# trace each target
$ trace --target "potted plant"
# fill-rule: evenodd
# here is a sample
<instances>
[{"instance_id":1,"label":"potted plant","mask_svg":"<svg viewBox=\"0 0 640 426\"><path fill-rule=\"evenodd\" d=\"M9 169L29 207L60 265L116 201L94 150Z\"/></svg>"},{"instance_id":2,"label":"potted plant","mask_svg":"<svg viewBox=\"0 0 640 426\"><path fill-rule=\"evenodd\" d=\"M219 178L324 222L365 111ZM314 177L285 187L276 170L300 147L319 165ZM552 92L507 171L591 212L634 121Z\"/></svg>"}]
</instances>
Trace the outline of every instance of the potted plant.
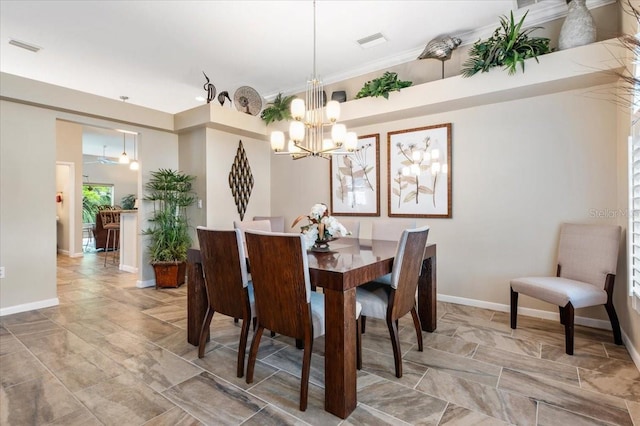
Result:
<instances>
[{"instance_id":1,"label":"potted plant","mask_svg":"<svg viewBox=\"0 0 640 426\"><path fill-rule=\"evenodd\" d=\"M550 39L542 37L529 37L530 33L543 27L533 27L523 30L521 28L528 13L527 11L516 25L512 11L508 20L505 16L500 17L500 25L488 40L476 42L469 51L469 59L463 64L462 73L463 77L469 77L479 72L488 72L491 67L504 66L510 76L515 74L519 65L524 73L525 59L535 58L538 63L537 56L551 52L549 45Z\"/></svg>"},{"instance_id":2,"label":"potted plant","mask_svg":"<svg viewBox=\"0 0 640 426\"><path fill-rule=\"evenodd\" d=\"M145 186L147 193L144 200L153 202L154 209L150 218L151 226L142 233L150 237L148 246L150 262L153 266L156 278L156 287L178 287L185 282L187 251L192 242L189 233L189 225L186 211L188 207L194 204L196 197L192 189L192 184L196 177L169 169L160 169L151 173L151 177Z\"/></svg>"},{"instance_id":3,"label":"potted plant","mask_svg":"<svg viewBox=\"0 0 640 426\"><path fill-rule=\"evenodd\" d=\"M294 96L284 96L280 92L274 99L271 103L267 104L267 107L263 110L261 114L261 118L267 125L275 121L279 121L291 119L290 106L291 102L294 98Z\"/></svg>"},{"instance_id":4,"label":"potted plant","mask_svg":"<svg viewBox=\"0 0 640 426\"><path fill-rule=\"evenodd\" d=\"M412 81L406 81L398 80L398 73L386 71L381 77L372 80L365 83L361 89L356 95L356 99L367 97L377 97L382 96L387 100L389 97L389 92L394 91L400 91L400 89L408 87L412 85Z\"/></svg>"}]
</instances>

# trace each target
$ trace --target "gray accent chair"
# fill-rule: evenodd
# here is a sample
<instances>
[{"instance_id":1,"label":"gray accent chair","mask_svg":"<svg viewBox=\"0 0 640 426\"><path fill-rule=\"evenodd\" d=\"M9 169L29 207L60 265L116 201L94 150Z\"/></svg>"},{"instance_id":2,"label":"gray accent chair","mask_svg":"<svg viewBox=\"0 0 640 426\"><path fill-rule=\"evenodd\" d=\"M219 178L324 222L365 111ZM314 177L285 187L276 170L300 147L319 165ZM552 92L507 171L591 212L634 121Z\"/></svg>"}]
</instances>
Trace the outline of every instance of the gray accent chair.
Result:
<instances>
[{"instance_id":1,"label":"gray accent chair","mask_svg":"<svg viewBox=\"0 0 640 426\"><path fill-rule=\"evenodd\" d=\"M518 294L523 294L559 306L560 320L565 329L565 350L568 355L574 355L574 309L600 305L604 305L612 325L614 341L618 345L622 344L619 322L612 301L621 231L620 226L604 225L563 224L561 227L557 261L556 277L527 277L510 280L511 312L511 329L517 329Z\"/></svg>"},{"instance_id":2,"label":"gray accent chair","mask_svg":"<svg viewBox=\"0 0 640 426\"><path fill-rule=\"evenodd\" d=\"M356 300L362 304L362 322L367 316L386 320L393 348L396 378L402 377L402 357L397 327L398 320L410 312L412 316L416 332L419 351L423 351L423 345L420 321L416 309L416 295L419 277L423 262L424 252L428 236L429 227L426 226L414 229L407 229L402 232L393 264L390 283L371 282L356 288Z\"/></svg>"}]
</instances>

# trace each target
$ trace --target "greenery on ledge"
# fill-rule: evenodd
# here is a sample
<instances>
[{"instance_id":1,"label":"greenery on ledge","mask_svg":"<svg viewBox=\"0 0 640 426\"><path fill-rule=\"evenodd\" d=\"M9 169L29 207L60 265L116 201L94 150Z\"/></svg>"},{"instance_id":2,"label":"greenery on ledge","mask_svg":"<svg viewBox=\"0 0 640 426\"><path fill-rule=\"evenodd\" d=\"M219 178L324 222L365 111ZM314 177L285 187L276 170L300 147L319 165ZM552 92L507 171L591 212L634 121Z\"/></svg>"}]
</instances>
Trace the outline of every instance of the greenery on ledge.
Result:
<instances>
[{"instance_id":1,"label":"greenery on ledge","mask_svg":"<svg viewBox=\"0 0 640 426\"><path fill-rule=\"evenodd\" d=\"M549 46L550 39L542 37L529 37L530 33L543 27L536 26L523 30L521 29L528 12L522 18L516 25L511 11L509 20L506 16L500 17L500 25L488 40L476 42L469 51L470 58L463 64L462 73L463 77L469 77L479 72L488 72L490 68L502 66L507 70L509 75L515 74L519 65L524 73L525 65L525 59L535 58L538 63L537 56L552 52Z\"/></svg>"},{"instance_id":2,"label":"greenery on ledge","mask_svg":"<svg viewBox=\"0 0 640 426\"><path fill-rule=\"evenodd\" d=\"M412 81L406 81L398 80L398 75L394 72L386 72L380 77L372 80L365 83L361 90L357 93L355 98L358 99L366 97L377 97L382 96L387 100L389 97L389 92L394 91L400 91L400 89L408 87L412 85Z\"/></svg>"},{"instance_id":3,"label":"greenery on ledge","mask_svg":"<svg viewBox=\"0 0 640 426\"><path fill-rule=\"evenodd\" d=\"M262 111L260 116L263 121L268 125L272 122L277 121L287 120L291 119L290 106L291 102L294 98L294 96L287 96L283 97L282 93L280 93L274 98L273 102L269 103L266 108Z\"/></svg>"}]
</instances>

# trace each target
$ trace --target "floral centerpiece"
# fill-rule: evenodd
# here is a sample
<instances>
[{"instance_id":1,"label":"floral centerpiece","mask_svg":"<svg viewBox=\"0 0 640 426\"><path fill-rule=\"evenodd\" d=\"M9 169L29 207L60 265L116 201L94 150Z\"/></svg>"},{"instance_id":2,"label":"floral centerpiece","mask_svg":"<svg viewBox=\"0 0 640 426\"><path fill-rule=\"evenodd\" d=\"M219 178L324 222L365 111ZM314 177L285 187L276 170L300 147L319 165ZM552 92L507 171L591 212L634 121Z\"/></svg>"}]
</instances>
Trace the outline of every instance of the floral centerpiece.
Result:
<instances>
[{"instance_id":1,"label":"floral centerpiece","mask_svg":"<svg viewBox=\"0 0 640 426\"><path fill-rule=\"evenodd\" d=\"M350 232L332 216L330 215L326 204L319 203L314 205L308 215L302 215L295 219L291 226L292 228L297 225L300 221L306 218L309 222L307 225L301 226L301 233L305 236L306 248L309 249L328 250L328 242L335 240L340 236L350 235Z\"/></svg>"}]
</instances>

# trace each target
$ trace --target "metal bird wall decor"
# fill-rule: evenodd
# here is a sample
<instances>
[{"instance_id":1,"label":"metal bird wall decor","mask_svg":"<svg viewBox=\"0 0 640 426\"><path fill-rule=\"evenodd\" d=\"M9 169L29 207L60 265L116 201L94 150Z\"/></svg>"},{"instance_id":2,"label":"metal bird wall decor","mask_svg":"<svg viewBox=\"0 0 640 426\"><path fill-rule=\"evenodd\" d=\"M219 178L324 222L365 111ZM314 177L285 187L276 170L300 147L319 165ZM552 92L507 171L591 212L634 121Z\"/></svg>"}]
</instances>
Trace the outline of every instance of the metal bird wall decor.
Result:
<instances>
[{"instance_id":1,"label":"metal bird wall decor","mask_svg":"<svg viewBox=\"0 0 640 426\"><path fill-rule=\"evenodd\" d=\"M222 91L218 96L218 102L219 102L221 106L223 106L225 102L225 98L229 100L229 105L231 108L232 101L229 95L228 91Z\"/></svg>"},{"instance_id":2,"label":"metal bird wall decor","mask_svg":"<svg viewBox=\"0 0 640 426\"><path fill-rule=\"evenodd\" d=\"M216 89L214 85L210 81L210 80L204 71L203 72L204 77L205 75L206 81L206 82L203 87L207 92L207 103L209 103L212 101L216 94Z\"/></svg>"},{"instance_id":3,"label":"metal bird wall decor","mask_svg":"<svg viewBox=\"0 0 640 426\"><path fill-rule=\"evenodd\" d=\"M444 36L444 37L434 39L428 42L422 53L421 53L417 59L439 59L442 63L442 78L444 78L444 61L451 59L452 52L461 44L461 39L457 37Z\"/></svg>"}]
</instances>

